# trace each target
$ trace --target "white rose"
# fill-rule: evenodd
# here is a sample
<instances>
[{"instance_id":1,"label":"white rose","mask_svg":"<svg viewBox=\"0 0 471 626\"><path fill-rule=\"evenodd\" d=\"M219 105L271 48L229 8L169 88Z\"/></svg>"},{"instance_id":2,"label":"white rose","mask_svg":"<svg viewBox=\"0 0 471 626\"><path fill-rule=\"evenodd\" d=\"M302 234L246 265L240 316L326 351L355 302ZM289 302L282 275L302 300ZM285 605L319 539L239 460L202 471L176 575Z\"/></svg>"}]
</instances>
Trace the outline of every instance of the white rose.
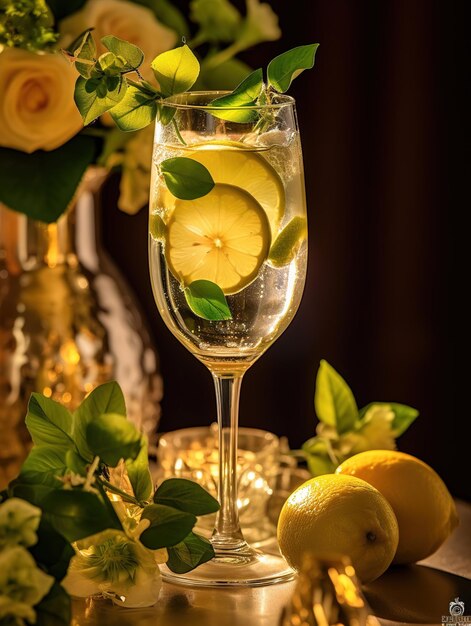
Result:
<instances>
[{"instance_id":1,"label":"white rose","mask_svg":"<svg viewBox=\"0 0 471 626\"><path fill-rule=\"evenodd\" d=\"M24 547L16 546L0 552L0 623L4 618L16 620L12 623L25 623L17 620L27 619L31 623L35 623L36 615L33 607L39 603L49 592L54 582L54 578L46 574L38 568L31 554Z\"/></svg>"},{"instance_id":2,"label":"white rose","mask_svg":"<svg viewBox=\"0 0 471 626\"><path fill-rule=\"evenodd\" d=\"M59 52L54 54L29 52L23 49L5 48L0 54L0 145L29 153L39 149L52 150L62 145L76 134L83 126L82 119L74 103L73 95L77 72Z\"/></svg>"},{"instance_id":3,"label":"white rose","mask_svg":"<svg viewBox=\"0 0 471 626\"><path fill-rule=\"evenodd\" d=\"M103 53L106 49L100 43L100 39L107 35L113 35L136 45L144 52L145 59L141 74L149 78L153 76L150 63L157 55L173 47L177 40L177 35L174 31L159 23L151 9L123 0L89 0L83 8L62 21L60 25L60 32L63 38L63 45L68 45L85 30L94 27L93 35L98 47L99 54Z\"/></svg>"},{"instance_id":4,"label":"white rose","mask_svg":"<svg viewBox=\"0 0 471 626\"><path fill-rule=\"evenodd\" d=\"M0 549L9 546L17 545L30 546L34 545L37 541L36 531L39 525L41 514L40 509L19 498L10 498L0 505Z\"/></svg>"}]
</instances>

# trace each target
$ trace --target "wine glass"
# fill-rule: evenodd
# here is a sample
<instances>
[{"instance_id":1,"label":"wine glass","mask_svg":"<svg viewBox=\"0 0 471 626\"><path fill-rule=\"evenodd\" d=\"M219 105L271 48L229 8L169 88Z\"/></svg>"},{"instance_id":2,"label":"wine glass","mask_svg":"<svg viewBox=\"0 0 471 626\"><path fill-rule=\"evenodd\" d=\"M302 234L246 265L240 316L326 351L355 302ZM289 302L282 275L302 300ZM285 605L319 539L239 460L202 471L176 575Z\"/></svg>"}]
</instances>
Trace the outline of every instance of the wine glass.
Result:
<instances>
[{"instance_id":1,"label":"wine glass","mask_svg":"<svg viewBox=\"0 0 471 626\"><path fill-rule=\"evenodd\" d=\"M210 586L229 585L260 586L290 580L294 573L279 554L264 554L251 548L244 539L238 520L236 465L239 392L244 373L284 331L294 317L302 296L307 265L306 210L302 157L294 100L287 96L273 96L268 105L249 107L216 107L211 104L222 92L188 92L165 102L171 123L156 123L151 187L149 251L151 280L156 304L165 323L178 340L210 370L215 384L219 433L219 500L221 506L211 540L216 557L183 576L166 570L164 577L173 582ZM163 174L162 162L175 157L184 157L198 162L206 168L215 184L209 193L195 199L176 198L171 192ZM216 307L221 307L221 296L231 313L211 319L214 309L200 309L188 295L196 286L211 287L214 291L192 294L203 298L203 304L210 305L217 284Z\"/></svg>"}]
</instances>

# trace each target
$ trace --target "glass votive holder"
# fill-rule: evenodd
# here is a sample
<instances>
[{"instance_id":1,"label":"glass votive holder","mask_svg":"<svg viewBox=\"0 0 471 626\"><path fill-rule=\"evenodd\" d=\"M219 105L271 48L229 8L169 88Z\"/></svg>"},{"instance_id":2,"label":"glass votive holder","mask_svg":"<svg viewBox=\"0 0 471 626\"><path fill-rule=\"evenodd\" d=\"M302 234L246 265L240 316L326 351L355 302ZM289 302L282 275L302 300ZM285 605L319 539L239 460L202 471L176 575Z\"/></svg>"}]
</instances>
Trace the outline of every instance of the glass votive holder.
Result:
<instances>
[{"instance_id":1,"label":"glass votive holder","mask_svg":"<svg viewBox=\"0 0 471 626\"><path fill-rule=\"evenodd\" d=\"M274 434L264 430L239 427L237 465L238 487L238 506L242 530L247 541L251 544L257 544L273 538L276 533L276 527L268 515L269 501L276 485L280 462L280 439ZM216 498L219 472L218 451L218 424L213 424L209 427L198 427L182 429L166 433L160 437L157 453L160 469L158 477L162 480L172 477L185 478L196 481ZM196 530L209 537L214 526L215 515L200 517Z\"/></svg>"}]
</instances>

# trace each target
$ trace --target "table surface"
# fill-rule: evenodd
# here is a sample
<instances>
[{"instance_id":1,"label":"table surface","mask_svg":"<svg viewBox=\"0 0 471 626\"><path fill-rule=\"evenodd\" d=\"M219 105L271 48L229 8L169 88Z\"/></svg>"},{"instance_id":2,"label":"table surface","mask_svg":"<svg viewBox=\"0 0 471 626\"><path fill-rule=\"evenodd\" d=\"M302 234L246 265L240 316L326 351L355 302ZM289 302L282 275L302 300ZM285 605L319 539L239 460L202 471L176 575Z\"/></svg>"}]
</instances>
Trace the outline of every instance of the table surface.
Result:
<instances>
[{"instance_id":1,"label":"table surface","mask_svg":"<svg viewBox=\"0 0 471 626\"><path fill-rule=\"evenodd\" d=\"M115 607L105 600L74 600L74 626L277 626L282 609L292 595L296 581L287 583L260 588L195 589L164 583L159 601L156 606L146 609L127 609ZM458 597L465 602L466 609L465 614L471 615L471 505L457 501L460 525L440 549L432 556L416 565L390 568L382 577L364 588L364 592L374 613L385 626L397 624L441 624L441 615L447 615L449 603Z\"/></svg>"}]
</instances>

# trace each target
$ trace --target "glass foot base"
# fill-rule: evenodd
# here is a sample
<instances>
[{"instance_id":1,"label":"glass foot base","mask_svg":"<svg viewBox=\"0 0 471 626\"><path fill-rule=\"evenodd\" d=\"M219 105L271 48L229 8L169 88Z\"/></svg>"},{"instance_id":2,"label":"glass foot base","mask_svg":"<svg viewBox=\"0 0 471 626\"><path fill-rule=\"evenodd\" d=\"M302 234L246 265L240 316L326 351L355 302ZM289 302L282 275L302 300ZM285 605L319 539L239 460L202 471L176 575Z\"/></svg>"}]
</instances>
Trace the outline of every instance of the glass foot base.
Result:
<instances>
[{"instance_id":1,"label":"glass foot base","mask_svg":"<svg viewBox=\"0 0 471 626\"><path fill-rule=\"evenodd\" d=\"M297 573L290 568L282 557L274 554L265 554L251 550L250 555L244 555L237 551L217 554L215 558L186 574L176 574L170 571L166 566L162 567L162 576L165 581L175 584L206 587L254 587L271 585L291 581Z\"/></svg>"}]
</instances>

